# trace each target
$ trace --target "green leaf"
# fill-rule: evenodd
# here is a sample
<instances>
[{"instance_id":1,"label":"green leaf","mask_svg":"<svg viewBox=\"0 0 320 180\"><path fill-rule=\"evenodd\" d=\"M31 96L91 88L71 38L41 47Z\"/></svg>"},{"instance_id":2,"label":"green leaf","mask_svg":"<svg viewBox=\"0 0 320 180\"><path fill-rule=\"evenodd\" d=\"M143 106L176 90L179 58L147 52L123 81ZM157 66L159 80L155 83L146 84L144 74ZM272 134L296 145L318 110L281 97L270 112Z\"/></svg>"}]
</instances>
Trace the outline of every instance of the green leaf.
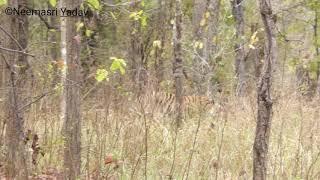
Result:
<instances>
[{"instance_id":1,"label":"green leaf","mask_svg":"<svg viewBox=\"0 0 320 180\"><path fill-rule=\"evenodd\" d=\"M93 31L88 29L86 29L85 34L87 37L91 37L91 36L93 33Z\"/></svg>"},{"instance_id":2,"label":"green leaf","mask_svg":"<svg viewBox=\"0 0 320 180\"><path fill-rule=\"evenodd\" d=\"M140 20L141 25L142 27L146 27L147 25L147 16L143 15Z\"/></svg>"},{"instance_id":3,"label":"green leaf","mask_svg":"<svg viewBox=\"0 0 320 180\"><path fill-rule=\"evenodd\" d=\"M98 81L96 82L101 82L105 80L109 81L108 80L108 71L105 69L97 69L95 79Z\"/></svg>"},{"instance_id":4,"label":"green leaf","mask_svg":"<svg viewBox=\"0 0 320 180\"><path fill-rule=\"evenodd\" d=\"M114 57L110 57L110 59L114 61L112 63L110 69L112 72L116 72L118 70L120 71L121 75L124 75L125 73L126 61L125 63L124 59L122 59Z\"/></svg>"},{"instance_id":5,"label":"green leaf","mask_svg":"<svg viewBox=\"0 0 320 180\"><path fill-rule=\"evenodd\" d=\"M131 14L130 12L129 18L131 18L135 20L136 21L140 19L141 18L141 14L140 16L139 12L132 12Z\"/></svg>"},{"instance_id":6,"label":"green leaf","mask_svg":"<svg viewBox=\"0 0 320 180\"><path fill-rule=\"evenodd\" d=\"M134 21L138 21L139 20L142 27L143 27L147 26L147 22L148 16L143 12L145 11L141 10L137 12L131 12L129 16L129 18L134 19Z\"/></svg>"},{"instance_id":7,"label":"green leaf","mask_svg":"<svg viewBox=\"0 0 320 180\"><path fill-rule=\"evenodd\" d=\"M86 0L86 1L91 9L94 10L101 10L101 6L99 0Z\"/></svg>"},{"instance_id":8,"label":"green leaf","mask_svg":"<svg viewBox=\"0 0 320 180\"><path fill-rule=\"evenodd\" d=\"M200 22L200 26L202 27L206 25L206 19L204 18L202 18Z\"/></svg>"},{"instance_id":9,"label":"green leaf","mask_svg":"<svg viewBox=\"0 0 320 180\"><path fill-rule=\"evenodd\" d=\"M306 4L307 6L308 7L312 10L316 11L319 10L320 6L320 1L318 0L308 0Z\"/></svg>"},{"instance_id":10,"label":"green leaf","mask_svg":"<svg viewBox=\"0 0 320 180\"><path fill-rule=\"evenodd\" d=\"M7 4L7 0L0 0L0 6L6 5Z\"/></svg>"},{"instance_id":11,"label":"green leaf","mask_svg":"<svg viewBox=\"0 0 320 180\"><path fill-rule=\"evenodd\" d=\"M49 33L50 32L54 33L57 32L56 29L49 29Z\"/></svg>"},{"instance_id":12,"label":"green leaf","mask_svg":"<svg viewBox=\"0 0 320 180\"><path fill-rule=\"evenodd\" d=\"M113 12L110 12L111 15L114 20L118 19L117 18Z\"/></svg>"},{"instance_id":13,"label":"green leaf","mask_svg":"<svg viewBox=\"0 0 320 180\"><path fill-rule=\"evenodd\" d=\"M161 48L162 46L162 44L160 40L157 40L153 41L153 47L157 48Z\"/></svg>"},{"instance_id":14,"label":"green leaf","mask_svg":"<svg viewBox=\"0 0 320 180\"><path fill-rule=\"evenodd\" d=\"M58 94L62 94L63 90L63 88L64 88L62 83L57 83L55 87L54 88L54 92L55 90Z\"/></svg>"},{"instance_id":15,"label":"green leaf","mask_svg":"<svg viewBox=\"0 0 320 180\"><path fill-rule=\"evenodd\" d=\"M57 3L57 0L49 0L49 2L52 7L56 7Z\"/></svg>"},{"instance_id":16,"label":"green leaf","mask_svg":"<svg viewBox=\"0 0 320 180\"><path fill-rule=\"evenodd\" d=\"M77 29L76 30L78 33L83 26L84 28L84 23L82 22L77 22L76 25Z\"/></svg>"},{"instance_id":17,"label":"green leaf","mask_svg":"<svg viewBox=\"0 0 320 180\"><path fill-rule=\"evenodd\" d=\"M195 49L203 49L203 43L199 41L195 41L193 46L194 46Z\"/></svg>"}]
</instances>

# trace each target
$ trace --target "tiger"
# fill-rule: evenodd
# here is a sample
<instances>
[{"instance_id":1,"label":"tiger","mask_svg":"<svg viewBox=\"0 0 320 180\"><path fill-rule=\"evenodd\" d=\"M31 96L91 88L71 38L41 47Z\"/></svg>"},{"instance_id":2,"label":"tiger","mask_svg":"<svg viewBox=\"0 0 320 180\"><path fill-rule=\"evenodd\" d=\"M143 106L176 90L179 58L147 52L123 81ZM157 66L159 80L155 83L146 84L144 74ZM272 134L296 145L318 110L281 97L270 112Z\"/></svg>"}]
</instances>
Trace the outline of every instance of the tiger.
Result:
<instances>
[{"instance_id":1,"label":"tiger","mask_svg":"<svg viewBox=\"0 0 320 180\"><path fill-rule=\"evenodd\" d=\"M147 93L142 96L138 98L138 100L142 106L145 112L151 114L161 114L165 117L175 116L178 112L177 111L176 95L172 93L164 92L150 92L152 93ZM205 114L212 113L213 111L214 105L214 101L207 96L191 95L183 95L182 98L181 110L184 115L190 115L198 113Z\"/></svg>"}]
</instances>

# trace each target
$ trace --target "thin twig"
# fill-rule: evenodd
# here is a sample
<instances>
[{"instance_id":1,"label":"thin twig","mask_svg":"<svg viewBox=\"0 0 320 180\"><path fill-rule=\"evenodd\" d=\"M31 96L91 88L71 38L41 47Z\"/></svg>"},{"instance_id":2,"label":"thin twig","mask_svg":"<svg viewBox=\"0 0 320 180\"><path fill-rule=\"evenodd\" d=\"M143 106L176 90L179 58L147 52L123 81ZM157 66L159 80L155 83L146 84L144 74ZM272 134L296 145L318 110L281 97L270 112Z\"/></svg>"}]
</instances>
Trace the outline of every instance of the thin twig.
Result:
<instances>
[{"instance_id":1,"label":"thin twig","mask_svg":"<svg viewBox=\"0 0 320 180\"><path fill-rule=\"evenodd\" d=\"M142 102L141 101L141 97L138 98L139 102L143 115L144 124L145 134L145 157L146 155L145 159L145 163L144 172L145 180L147 180L147 172L148 156L148 129L147 122L146 113Z\"/></svg>"},{"instance_id":2,"label":"thin twig","mask_svg":"<svg viewBox=\"0 0 320 180\"><path fill-rule=\"evenodd\" d=\"M40 20L46 25L47 29L50 29L59 30L59 28L53 26L49 24L49 23L44 17L39 14L37 14ZM33 8L26 6L25 7L29 10L35 10Z\"/></svg>"},{"instance_id":3,"label":"thin twig","mask_svg":"<svg viewBox=\"0 0 320 180\"><path fill-rule=\"evenodd\" d=\"M187 175L186 176L186 180L188 179L189 173L190 168L193 156L195 150L195 146L197 141L197 138L201 123L202 116L202 112L200 112L199 117L197 124L197 128L196 130L194 139L192 149L190 153L190 155L187 168L186 171Z\"/></svg>"},{"instance_id":4,"label":"thin twig","mask_svg":"<svg viewBox=\"0 0 320 180\"><path fill-rule=\"evenodd\" d=\"M0 50L2 50L10 52L18 53L26 55L33 57L35 57L35 55L31 54L28 53L23 51L11 49L3 47L0 46Z\"/></svg>"},{"instance_id":5,"label":"thin twig","mask_svg":"<svg viewBox=\"0 0 320 180\"><path fill-rule=\"evenodd\" d=\"M18 110L19 112L29 106L37 102L43 98L50 94L53 94L54 92L54 90L47 92L40 95L34 98L36 98L36 99L24 105L20 108Z\"/></svg>"},{"instance_id":6,"label":"thin twig","mask_svg":"<svg viewBox=\"0 0 320 180\"><path fill-rule=\"evenodd\" d=\"M176 157L177 140L178 134L178 126L176 122L175 129L174 144L173 154L173 158L171 167L169 175L169 178L170 180L173 179L174 170Z\"/></svg>"},{"instance_id":7,"label":"thin twig","mask_svg":"<svg viewBox=\"0 0 320 180\"><path fill-rule=\"evenodd\" d=\"M22 47L18 41L16 40L18 39L16 39L8 32L2 27L0 25L0 29L8 36L15 42L20 49L21 50L25 49L23 48Z\"/></svg>"},{"instance_id":8,"label":"thin twig","mask_svg":"<svg viewBox=\"0 0 320 180\"><path fill-rule=\"evenodd\" d=\"M220 163L221 153L223 145L224 139L224 134L228 119L228 113L224 110L223 110L225 114L224 124L222 129L221 136L221 140L219 145L218 146L219 150L218 148L217 163L216 171L215 174L216 172L215 176L215 180L218 180L218 176Z\"/></svg>"},{"instance_id":9,"label":"thin twig","mask_svg":"<svg viewBox=\"0 0 320 180\"><path fill-rule=\"evenodd\" d=\"M309 179L309 175L313 167L316 163L318 160L320 156L320 151L319 151L315 159L311 164L308 169L307 174L306 180L307 179L308 180ZM312 178L312 173L311 176Z\"/></svg>"}]
</instances>

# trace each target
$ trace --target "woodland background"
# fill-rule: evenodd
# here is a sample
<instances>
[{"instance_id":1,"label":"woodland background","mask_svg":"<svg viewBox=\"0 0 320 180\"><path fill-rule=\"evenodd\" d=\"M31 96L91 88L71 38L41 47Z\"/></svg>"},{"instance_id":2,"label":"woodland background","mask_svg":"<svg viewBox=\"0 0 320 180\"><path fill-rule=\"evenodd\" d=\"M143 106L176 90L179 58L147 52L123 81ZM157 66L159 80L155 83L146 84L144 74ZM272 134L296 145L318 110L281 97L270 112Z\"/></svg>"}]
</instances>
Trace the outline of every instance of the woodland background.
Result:
<instances>
[{"instance_id":1,"label":"woodland background","mask_svg":"<svg viewBox=\"0 0 320 180\"><path fill-rule=\"evenodd\" d=\"M19 179L185 179L320 179L320 129L319 114L320 76L320 1L314 0L76 0L0 0L0 118L0 178ZM85 17L29 16L9 16L4 13L5 7L12 7L29 9L80 8L89 11L89 15ZM186 113L182 106L196 106L191 113ZM164 106L158 103L159 98L168 104Z\"/></svg>"}]
</instances>

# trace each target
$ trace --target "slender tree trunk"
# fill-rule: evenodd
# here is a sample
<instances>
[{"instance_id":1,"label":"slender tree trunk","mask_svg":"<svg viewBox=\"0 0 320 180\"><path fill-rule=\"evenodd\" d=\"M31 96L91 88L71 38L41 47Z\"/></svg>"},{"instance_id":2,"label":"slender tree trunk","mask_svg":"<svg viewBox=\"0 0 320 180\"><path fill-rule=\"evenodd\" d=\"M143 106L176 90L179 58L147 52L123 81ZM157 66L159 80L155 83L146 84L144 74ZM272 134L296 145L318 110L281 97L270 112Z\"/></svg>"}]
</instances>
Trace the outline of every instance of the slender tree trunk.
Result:
<instances>
[{"instance_id":1,"label":"slender tree trunk","mask_svg":"<svg viewBox=\"0 0 320 180\"><path fill-rule=\"evenodd\" d=\"M6 54L0 51L0 88L3 90L0 90L0 97L1 99L5 99L5 97L9 94L3 89L5 89L8 83L9 78L7 78L8 71L7 66L5 62L6 58L5 56ZM0 119L0 146L3 146L4 144L4 129L5 131L6 122L5 118L1 118L3 119ZM9 42L9 37L1 28L0 30L0 41L2 45L9 45L8 40ZM4 22L0 25L0 27L4 29L8 29L8 23L6 23L8 20L7 16L0 16L0 22ZM6 103L1 102L0 105L0 109L6 109L5 104ZM0 162L4 162L4 159L0 158ZM0 9L0 11L4 8Z\"/></svg>"},{"instance_id":2,"label":"slender tree trunk","mask_svg":"<svg viewBox=\"0 0 320 180\"><path fill-rule=\"evenodd\" d=\"M218 47L219 41L219 35L218 37L219 32L219 28L220 22L219 24L220 12L221 0L211 0L210 3L208 11L210 14L210 19L208 23L208 31L206 36L207 36L204 47L205 49L205 56L207 60L208 58L209 68L209 72L207 76L207 83L209 92L217 91L220 87L218 82L212 83L211 78L215 72L215 67L216 60L220 58L219 56L217 59L216 55L219 51Z\"/></svg>"},{"instance_id":3,"label":"slender tree trunk","mask_svg":"<svg viewBox=\"0 0 320 180\"><path fill-rule=\"evenodd\" d=\"M132 74L132 79L134 83L134 89L137 89L138 94L139 93L143 92L144 89L143 89L145 81L146 70L143 65L143 46L142 39L141 31L140 22L132 22L133 26L132 30L137 32L131 34L130 43L130 55L131 63L130 61Z\"/></svg>"},{"instance_id":4,"label":"slender tree trunk","mask_svg":"<svg viewBox=\"0 0 320 180\"><path fill-rule=\"evenodd\" d=\"M208 82L209 84L208 78L209 80L208 74L210 70L209 65L209 54L207 46L209 46L208 39L208 27L213 15L214 14L211 14L209 10L211 5L213 5L212 0L208 0L204 2L204 8L199 8L203 11L201 11L202 16L200 16L201 18L197 23L197 27L195 31L194 40L194 51L195 53L193 63L194 63L195 71L194 77L198 93L202 95L206 94L208 91ZM195 13L199 14L198 9L200 9L195 7ZM199 4L199 5L203 6L203 5Z\"/></svg>"},{"instance_id":5,"label":"slender tree trunk","mask_svg":"<svg viewBox=\"0 0 320 180\"><path fill-rule=\"evenodd\" d=\"M258 105L257 122L255 138L253 149L253 179L258 180L265 180L267 177L267 164L269 144L270 133L272 114L272 105L271 92L272 80L273 64L275 63L277 56L277 49L275 33L275 24L272 12L270 1L266 0L259 0L260 10L261 15L264 26L266 39L265 60L262 74L257 90L258 97L257 100Z\"/></svg>"},{"instance_id":6,"label":"slender tree trunk","mask_svg":"<svg viewBox=\"0 0 320 180\"><path fill-rule=\"evenodd\" d=\"M208 42L207 49L208 54L213 54L217 53L217 46L218 40L216 43L212 43L214 37L218 35L219 25L220 12L221 0L211 0L210 3L208 11L210 12L211 19L208 23L208 39L207 44Z\"/></svg>"},{"instance_id":7,"label":"slender tree trunk","mask_svg":"<svg viewBox=\"0 0 320 180\"><path fill-rule=\"evenodd\" d=\"M245 95L247 87L247 75L245 54L244 43L243 39L244 35L245 27L244 20L243 5L242 7L243 0L233 0L231 1L232 7L232 11L236 24L235 29L236 27L236 34L235 53L236 51L235 60L235 71L237 79L236 95L241 96Z\"/></svg>"},{"instance_id":8,"label":"slender tree trunk","mask_svg":"<svg viewBox=\"0 0 320 180\"><path fill-rule=\"evenodd\" d=\"M175 0L175 9L176 7L175 16L175 21L173 29L173 38L174 54L173 69L173 73L175 84L176 104L178 115L177 113L176 124L178 128L181 125L182 117L182 105L183 101L182 97L183 91L183 68L182 49L182 45L181 41L182 37L182 15L181 4L181 0Z\"/></svg>"},{"instance_id":9,"label":"slender tree trunk","mask_svg":"<svg viewBox=\"0 0 320 180\"><path fill-rule=\"evenodd\" d=\"M157 24L158 30L159 28L158 39L156 40L160 41L160 44L156 47L155 56L155 69L157 81L157 89L159 89L160 85L160 84L164 79L164 53L166 41L166 33L169 19L168 18L168 14L166 8L168 7L167 2L167 1L162 0L158 0L159 7L159 11L157 17L158 20Z\"/></svg>"},{"instance_id":10,"label":"slender tree trunk","mask_svg":"<svg viewBox=\"0 0 320 180\"><path fill-rule=\"evenodd\" d=\"M130 44L129 51L131 62L130 60L130 65L132 81L134 82L134 89L136 89L139 95L142 93L144 89L143 88L145 83L146 75L146 70L143 63L144 61L144 50L143 37L141 23L138 21L134 21L131 23L130 34ZM141 6L139 2L133 4L132 7L131 11L137 11Z\"/></svg>"},{"instance_id":11,"label":"slender tree trunk","mask_svg":"<svg viewBox=\"0 0 320 180\"><path fill-rule=\"evenodd\" d=\"M208 94L210 87L210 77L212 74L213 68L211 67L212 61L210 54L214 54L212 42L213 38L217 33L218 25L218 21L220 5L220 0L207 0L202 3L195 4L200 7L194 7L194 19L198 19L197 21L195 20L197 26L196 26L194 34L194 52L195 52L193 60L195 71L193 77L196 88L199 94L204 95ZM199 14L201 15L199 20Z\"/></svg>"},{"instance_id":12,"label":"slender tree trunk","mask_svg":"<svg viewBox=\"0 0 320 180\"><path fill-rule=\"evenodd\" d=\"M65 140L64 145L64 170L66 179L77 179L80 177L81 157L80 153L81 149L81 130L80 132L81 124L81 120L80 107L81 103L80 96L80 84L81 80L80 69L81 65L80 58L80 35L76 31L76 24L80 19L77 17L63 17L61 20L61 52L62 58L65 63L66 67L66 74L63 75L65 79L63 80L64 86L63 98L62 102L63 124L63 135ZM79 0L61 0L61 6L70 9L79 8L81 1Z\"/></svg>"},{"instance_id":13,"label":"slender tree trunk","mask_svg":"<svg viewBox=\"0 0 320 180\"><path fill-rule=\"evenodd\" d=\"M319 57L320 55L319 39L318 34L319 18L320 14L320 10L315 10L314 25L314 35L315 43L314 41L315 47L316 56ZM318 65L317 74L317 92L320 97L320 62L318 61L317 67Z\"/></svg>"},{"instance_id":14,"label":"slender tree trunk","mask_svg":"<svg viewBox=\"0 0 320 180\"><path fill-rule=\"evenodd\" d=\"M8 88L9 86L8 97L6 103L6 117L8 117L6 131L6 144L7 148L6 163L6 174L11 179L28 179L28 172L24 139L24 119L23 110L19 109L24 103L24 98L25 100L23 89L26 89L27 71L30 68L27 60L27 55L23 54L9 53L3 57L7 68ZM21 51L25 51L27 49L28 41L28 21L27 16L7 16L8 29L6 31L11 34L12 38L8 38L8 48ZM13 8L24 8L27 4L27 0L10 0L8 2L8 6Z\"/></svg>"},{"instance_id":15,"label":"slender tree trunk","mask_svg":"<svg viewBox=\"0 0 320 180\"><path fill-rule=\"evenodd\" d=\"M315 47L316 55L319 56L320 54L319 44L317 43L319 43L318 36L318 31L319 19L320 11L318 10L315 11L314 26L314 33L315 43ZM318 75L320 74L318 71Z\"/></svg>"},{"instance_id":16,"label":"slender tree trunk","mask_svg":"<svg viewBox=\"0 0 320 180\"><path fill-rule=\"evenodd\" d=\"M49 49L49 56L51 59L52 64L54 68L52 74L53 74L52 79L52 85L55 86L58 81L58 68L57 66L59 53L58 34L56 29L52 30L53 29L48 29L48 39L50 48ZM50 25L55 28L59 27L58 26L58 17L52 16L50 16L48 17ZM55 9L55 7L52 7L49 2L48 4L48 8L51 9Z\"/></svg>"},{"instance_id":17,"label":"slender tree trunk","mask_svg":"<svg viewBox=\"0 0 320 180\"><path fill-rule=\"evenodd\" d=\"M255 82L258 83L260 78L263 64L262 60L263 60L265 53L264 51L265 47L265 38L263 32L258 30L258 23L255 23L251 24L251 36L253 36L255 32L256 33L258 34L256 35L259 40L259 41L254 44L255 49L250 49L250 55L251 53L253 60L254 58L254 72Z\"/></svg>"},{"instance_id":18,"label":"slender tree trunk","mask_svg":"<svg viewBox=\"0 0 320 180\"><path fill-rule=\"evenodd\" d=\"M194 24L193 30L194 28L194 33L196 34L199 28L199 24L202 18L203 14L204 10L205 12L206 6L206 2L211 0L193 0L193 5L192 22L193 26Z\"/></svg>"}]
</instances>

